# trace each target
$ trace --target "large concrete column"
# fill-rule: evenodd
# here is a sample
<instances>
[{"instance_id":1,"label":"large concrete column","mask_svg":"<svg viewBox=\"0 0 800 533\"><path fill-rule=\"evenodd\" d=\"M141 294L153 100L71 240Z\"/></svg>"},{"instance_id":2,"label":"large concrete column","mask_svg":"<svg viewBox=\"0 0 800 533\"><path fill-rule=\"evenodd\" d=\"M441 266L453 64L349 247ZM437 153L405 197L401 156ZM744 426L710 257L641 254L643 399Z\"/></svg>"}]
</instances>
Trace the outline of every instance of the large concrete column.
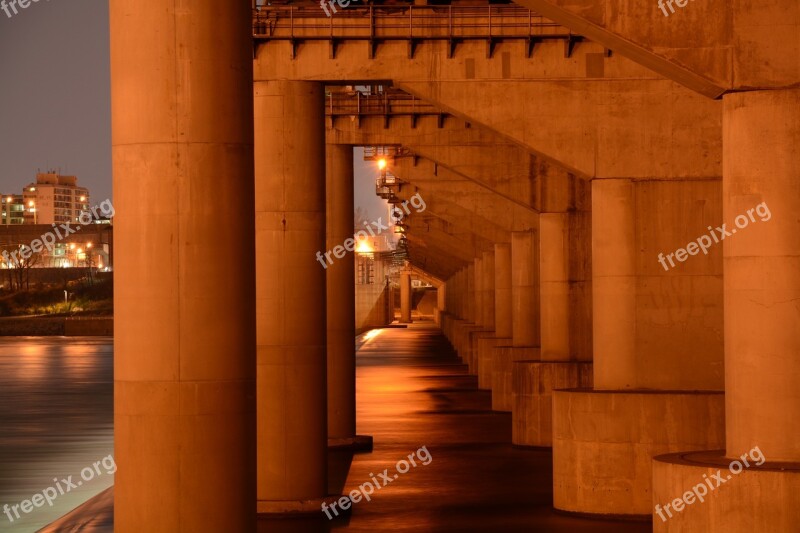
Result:
<instances>
[{"instance_id":1,"label":"large concrete column","mask_svg":"<svg viewBox=\"0 0 800 533\"><path fill-rule=\"evenodd\" d=\"M467 311L468 287L466 282L467 270L465 266L459 273L459 317L463 320L468 320Z\"/></svg>"},{"instance_id":2,"label":"large concrete column","mask_svg":"<svg viewBox=\"0 0 800 533\"><path fill-rule=\"evenodd\" d=\"M617 390L636 387L635 333L636 309L635 219L634 185L630 179L604 179L592 181L592 247L594 384L597 389Z\"/></svg>"},{"instance_id":3,"label":"large concrete column","mask_svg":"<svg viewBox=\"0 0 800 533\"><path fill-rule=\"evenodd\" d=\"M447 283L443 282L442 284L437 287L437 305L440 312L445 312L448 308L447 302L448 294Z\"/></svg>"},{"instance_id":4,"label":"large concrete column","mask_svg":"<svg viewBox=\"0 0 800 533\"><path fill-rule=\"evenodd\" d=\"M570 335L570 295L568 265L568 213L541 213L540 218L540 233L541 317L541 356L543 361L567 361L571 358Z\"/></svg>"},{"instance_id":5,"label":"large concrete column","mask_svg":"<svg viewBox=\"0 0 800 533\"><path fill-rule=\"evenodd\" d=\"M327 299L327 373L328 395L328 446L356 449L371 449L371 437L356 437L356 379L354 338L355 334L355 269L354 253L350 251L336 260L326 268ZM354 180L353 151L351 146L328 144L326 150L326 250L332 250L337 246L353 247Z\"/></svg>"},{"instance_id":6,"label":"large concrete column","mask_svg":"<svg viewBox=\"0 0 800 533\"><path fill-rule=\"evenodd\" d=\"M732 232L739 231L724 240L724 304L726 420L727 456L736 457L759 445L770 461L800 461L800 395L797 390L800 379L800 287L800 184L797 171L800 156L800 90L734 94L725 97L723 206L724 218Z\"/></svg>"},{"instance_id":7,"label":"large concrete column","mask_svg":"<svg viewBox=\"0 0 800 533\"><path fill-rule=\"evenodd\" d=\"M482 324L486 329L495 330L495 299L494 288L495 282L494 277L495 263L493 251L483 252L481 264L482 270L482 278L481 285L483 293L482 300Z\"/></svg>"},{"instance_id":8,"label":"large concrete column","mask_svg":"<svg viewBox=\"0 0 800 533\"><path fill-rule=\"evenodd\" d=\"M483 305L484 307L483 299L484 293L482 283L483 270L482 267L482 261L480 257L473 259L473 271L472 269L474 293L474 317L473 321L476 326L484 326L483 319Z\"/></svg>"},{"instance_id":9,"label":"large concrete column","mask_svg":"<svg viewBox=\"0 0 800 533\"><path fill-rule=\"evenodd\" d=\"M257 264L258 410L258 511L268 513L310 511L319 512L320 500L327 496L326 271L314 256L326 250L325 230L326 216L325 189L324 88L320 83L279 81L255 83L256 254Z\"/></svg>"},{"instance_id":10,"label":"large concrete column","mask_svg":"<svg viewBox=\"0 0 800 533\"><path fill-rule=\"evenodd\" d=\"M249 5L242 3L221 4L212 0L200 0L180 5L150 0L135 3L112 0L110 6L112 105L112 150L115 215L115 385L115 532L255 531L255 324L254 315L252 61ZM213 28L216 36L212 41L199 33L197 28ZM217 261L221 250L236 250L231 259Z\"/></svg>"},{"instance_id":11,"label":"large concrete column","mask_svg":"<svg viewBox=\"0 0 800 533\"><path fill-rule=\"evenodd\" d=\"M512 338L512 332L511 264L511 247L509 243L498 243L494 245L495 253L495 335L500 338Z\"/></svg>"},{"instance_id":12,"label":"large concrete column","mask_svg":"<svg viewBox=\"0 0 800 533\"><path fill-rule=\"evenodd\" d=\"M411 323L412 297L411 274L411 270L403 270L400 275L400 323Z\"/></svg>"},{"instance_id":13,"label":"large concrete column","mask_svg":"<svg viewBox=\"0 0 800 533\"><path fill-rule=\"evenodd\" d=\"M511 249L512 273L512 328L513 346L520 347L539 346L540 341L539 292L539 276L538 249L535 232L530 231L512 233Z\"/></svg>"},{"instance_id":14,"label":"large concrete column","mask_svg":"<svg viewBox=\"0 0 800 533\"><path fill-rule=\"evenodd\" d=\"M476 319L476 308L475 288L474 263L470 263L466 268L465 273L466 298L464 303L465 305L465 319L469 322L474 324Z\"/></svg>"}]
</instances>

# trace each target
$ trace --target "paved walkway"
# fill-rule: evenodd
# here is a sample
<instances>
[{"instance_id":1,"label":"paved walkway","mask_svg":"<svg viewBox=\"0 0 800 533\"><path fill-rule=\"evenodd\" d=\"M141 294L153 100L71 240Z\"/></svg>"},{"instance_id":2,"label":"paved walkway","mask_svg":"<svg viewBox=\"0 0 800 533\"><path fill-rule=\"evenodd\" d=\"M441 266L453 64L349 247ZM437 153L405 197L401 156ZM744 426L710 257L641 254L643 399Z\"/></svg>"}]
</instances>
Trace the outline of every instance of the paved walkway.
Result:
<instances>
[{"instance_id":1,"label":"paved walkway","mask_svg":"<svg viewBox=\"0 0 800 533\"><path fill-rule=\"evenodd\" d=\"M651 531L651 524L592 520L557 513L552 510L552 479L551 452L546 449L526 449L511 447L511 414L491 412L491 393L477 390L477 378L468 374L439 330L425 323L405 329L384 329L362 345L358 353L358 433L374 436L375 445L373 453L354 455L343 488L341 481L351 456L340 454L331 457L332 491L349 492L370 481L373 473L382 486L386 481L378 474L386 469L391 482L373 493L370 501L362 500L354 505L350 518L328 521L323 514L321 520L291 520L262 523L259 531L285 533L334 531L371 532L589 532L642 533ZM421 465L420 454L414 455L417 465L404 474L397 474L396 463L416 452L424 445L432 458L428 465ZM422 459L429 457L423 449Z\"/></svg>"},{"instance_id":2,"label":"paved walkway","mask_svg":"<svg viewBox=\"0 0 800 533\"><path fill-rule=\"evenodd\" d=\"M384 532L570 532L644 533L651 531L651 524L593 520L555 513L552 508L552 479L551 452L546 449L524 449L511 447L511 414L491 412L491 393L477 390L477 379L466 371L439 330L424 322L406 329L388 328L365 340L362 336L357 366L359 433L374 436L375 446L372 453L355 455L339 452L330 452L331 493L348 493L375 478L381 489L374 490L370 501L362 500L355 504L350 515L329 521L322 512L312 518L259 521L259 533ZM46 532L81 531L85 533L110 532L112 494L110 490L65 518ZM395 465L412 454L417 465L401 475Z\"/></svg>"}]
</instances>

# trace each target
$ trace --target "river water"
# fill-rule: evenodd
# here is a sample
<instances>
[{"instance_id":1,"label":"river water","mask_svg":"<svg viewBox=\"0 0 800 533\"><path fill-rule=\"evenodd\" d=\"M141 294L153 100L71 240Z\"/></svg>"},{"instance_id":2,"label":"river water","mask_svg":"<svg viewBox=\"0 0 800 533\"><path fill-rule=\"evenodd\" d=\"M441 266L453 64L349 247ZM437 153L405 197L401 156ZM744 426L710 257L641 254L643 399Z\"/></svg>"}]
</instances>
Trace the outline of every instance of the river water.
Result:
<instances>
[{"instance_id":1,"label":"river water","mask_svg":"<svg viewBox=\"0 0 800 533\"><path fill-rule=\"evenodd\" d=\"M111 338L82 337L4 337L0 339L0 532L31 533L47 525L113 484L113 412L113 346ZM11 508L51 487L57 495L51 506L39 499L40 507L34 507L26 514L18 507L19 519ZM69 483L70 480L75 486L68 491ZM106 458L106 463L94 464ZM13 521L6 512L5 504ZM59 484L64 493L60 495Z\"/></svg>"}]
</instances>

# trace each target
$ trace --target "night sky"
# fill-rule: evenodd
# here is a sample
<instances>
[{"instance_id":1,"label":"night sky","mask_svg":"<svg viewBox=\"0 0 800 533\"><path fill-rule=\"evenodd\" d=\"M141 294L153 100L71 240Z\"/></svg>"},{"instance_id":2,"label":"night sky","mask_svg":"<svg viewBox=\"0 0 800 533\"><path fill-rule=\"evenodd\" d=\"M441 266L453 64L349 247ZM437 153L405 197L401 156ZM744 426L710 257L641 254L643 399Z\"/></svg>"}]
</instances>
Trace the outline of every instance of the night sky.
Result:
<instances>
[{"instance_id":1,"label":"night sky","mask_svg":"<svg viewBox=\"0 0 800 533\"><path fill-rule=\"evenodd\" d=\"M0 193L21 193L23 186L35 180L37 170L60 169L62 173L78 175L79 184L89 188L95 204L111 196L111 186L108 3L102 0L39 0L10 18L0 10Z\"/></svg>"},{"instance_id":2,"label":"night sky","mask_svg":"<svg viewBox=\"0 0 800 533\"><path fill-rule=\"evenodd\" d=\"M36 172L51 169L78 176L79 184L89 188L95 204L111 196L110 116L108 2L104 0L39 0L10 18L0 9L0 193L21 193L23 187L34 180ZM366 209L373 220L386 214L381 200L374 195L375 163L366 164L356 159L356 205Z\"/></svg>"}]
</instances>

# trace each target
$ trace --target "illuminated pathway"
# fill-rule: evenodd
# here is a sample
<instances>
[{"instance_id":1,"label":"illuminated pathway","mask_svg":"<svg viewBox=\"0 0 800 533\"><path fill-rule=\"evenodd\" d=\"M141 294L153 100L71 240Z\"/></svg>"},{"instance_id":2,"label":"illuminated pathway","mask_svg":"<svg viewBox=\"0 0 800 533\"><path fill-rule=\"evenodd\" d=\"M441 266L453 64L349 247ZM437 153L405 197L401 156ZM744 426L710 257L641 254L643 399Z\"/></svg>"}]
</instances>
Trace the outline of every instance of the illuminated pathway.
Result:
<instances>
[{"instance_id":1,"label":"illuminated pathway","mask_svg":"<svg viewBox=\"0 0 800 533\"><path fill-rule=\"evenodd\" d=\"M511 414L491 412L491 393L477 390L477 377L469 375L439 331L431 325L416 324L408 329L385 329L362 345L358 353L358 432L375 436L374 453L355 455L343 489L341 477L350 455L331 461L331 470L339 469L339 485L330 487L332 492L348 493L387 468L392 475L397 462L425 445L433 459L426 467L420 463L372 495L372 500L355 503L350 519L330 522L322 516L316 523L294 520L263 524L259 531L320 531L345 529L351 531L458 531L500 531L641 532L650 531L650 524L590 520L558 514L552 510L552 481L550 449L524 449L511 447Z\"/></svg>"},{"instance_id":2,"label":"illuminated pathway","mask_svg":"<svg viewBox=\"0 0 800 533\"><path fill-rule=\"evenodd\" d=\"M345 494L387 469L391 477L397 462L425 445L433 460L424 467L417 458L418 465L372 494L371 501L358 501L349 518L328 521L323 513L312 519L290 519L259 522L259 533L312 533L343 530L373 533L377 531L440 532L587 532L642 533L651 531L649 523L590 520L556 513L552 508L552 459L550 449L526 449L511 447L511 414L492 412L490 392L477 390L477 377L469 375L439 330L429 323L415 324L408 328L386 328L362 344L357 356L358 433L374 435L374 452L355 456L342 452L330 452L331 493ZM110 494L104 494L58 523L69 528L81 523L87 533L110 533ZM46 531L60 531L56 526Z\"/></svg>"}]
</instances>

